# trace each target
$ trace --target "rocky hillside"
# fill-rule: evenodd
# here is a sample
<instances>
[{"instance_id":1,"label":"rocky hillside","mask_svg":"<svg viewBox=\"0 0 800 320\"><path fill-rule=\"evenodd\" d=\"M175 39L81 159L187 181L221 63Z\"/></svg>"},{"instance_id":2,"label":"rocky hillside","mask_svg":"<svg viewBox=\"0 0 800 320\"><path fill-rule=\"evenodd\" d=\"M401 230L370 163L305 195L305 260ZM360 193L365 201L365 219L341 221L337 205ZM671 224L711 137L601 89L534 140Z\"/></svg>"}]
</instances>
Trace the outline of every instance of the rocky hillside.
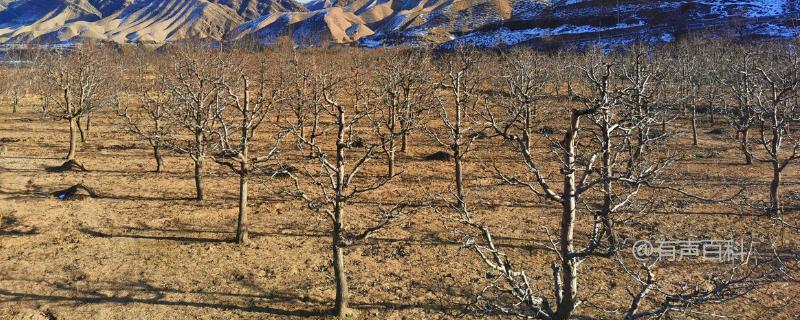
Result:
<instances>
[{"instance_id":1,"label":"rocky hillside","mask_svg":"<svg viewBox=\"0 0 800 320\"><path fill-rule=\"evenodd\" d=\"M669 41L687 33L708 30L736 37L768 37L795 38L800 32L800 0L702 0L698 1L676 0L337 0L313 0L304 4L291 0L0 0L0 43L23 43L33 41L52 43L68 43L87 38L124 43L162 43L195 38L221 40L255 39L263 44L274 43L279 37L286 36L302 45L354 44L370 47L388 45L431 43L448 47L458 44L469 44L488 47L527 45L544 47L602 42L608 45L625 44L632 41Z\"/></svg>"},{"instance_id":2,"label":"rocky hillside","mask_svg":"<svg viewBox=\"0 0 800 320\"><path fill-rule=\"evenodd\" d=\"M53 42L74 41L83 38L87 38L124 43L161 43L192 38L221 39L227 33L246 21L246 17L258 16L287 7L278 2L267 1L227 0L212 1L202 0L11 0L4 10L0 11L0 41L11 43L34 41ZM305 10L300 4L290 2L291 10Z\"/></svg>"}]
</instances>

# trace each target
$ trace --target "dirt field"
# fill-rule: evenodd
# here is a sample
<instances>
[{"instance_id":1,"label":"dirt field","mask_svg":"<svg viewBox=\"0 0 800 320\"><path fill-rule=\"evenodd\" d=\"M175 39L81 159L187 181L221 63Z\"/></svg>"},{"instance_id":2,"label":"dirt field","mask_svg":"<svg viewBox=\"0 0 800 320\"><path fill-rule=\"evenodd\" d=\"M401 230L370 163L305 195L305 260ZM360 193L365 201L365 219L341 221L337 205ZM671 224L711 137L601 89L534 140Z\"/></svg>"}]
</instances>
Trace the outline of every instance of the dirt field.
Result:
<instances>
[{"instance_id":1,"label":"dirt field","mask_svg":"<svg viewBox=\"0 0 800 320\"><path fill-rule=\"evenodd\" d=\"M302 203L278 193L283 183L264 176L253 177L251 187L251 244L242 247L233 243L237 210L237 177L224 168L208 163L207 200L195 201L190 159L168 153L165 172L156 175L148 149L102 115L97 117L78 156L89 172L48 173L44 168L61 164L67 148L67 124L44 118L27 105L14 115L5 104L0 108L0 291L0 319L255 319L325 317L333 304L334 290L330 262L330 226L324 218L307 210ZM362 319L424 319L475 318L466 306L484 285L484 268L473 252L462 248L458 225L424 207L402 218L363 245L347 249L353 307ZM479 219L492 226L500 244L534 275L537 286L547 291L553 254L542 249L550 243L538 226L557 227L560 208L532 197L529 192L499 185L486 168L490 158L510 167L513 154L488 150L488 140L469 158L466 179ZM701 147L692 147L687 139L675 149L695 157L676 164L684 185L709 196L735 193L737 185L748 185L748 197L765 197L769 181L767 165L743 166L734 141L726 135L701 134ZM689 205L650 215L643 224L625 229L631 239L652 232L668 238L744 238L747 230L777 235L787 250L797 250L797 231L783 230L760 217L737 216L736 208ZM439 150L423 132L415 134L410 152L399 157L399 166L406 171L402 179L350 207L354 213L348 220L364 226L375 203L389 203L399 195L420 202L431 200L433 194L447 192L452 168L449 162L424 161L422 157ZM784 282L771 285L737 301L710 307L709 312L744 319L795 319L800 311L798 282ZM595 318L615 318L603 309L625 308L631 301L625 290L630 279L599 260L581 266L580 297L592 296L602 306L581 306L578 315ZM659 277L678 280L690 277L709 263L692 261L665 264L656 271ZM81 182L97 191L100 197L62 201L48 194ZM789 168L784 181L786 206L796 208L800 203L797 168ZM673 318L712 318L695 314L672 314ZM786 212L797 221L797 209ZM372 167L370 172L378 174L382 167Z\"/></svg>"}]
</instances>

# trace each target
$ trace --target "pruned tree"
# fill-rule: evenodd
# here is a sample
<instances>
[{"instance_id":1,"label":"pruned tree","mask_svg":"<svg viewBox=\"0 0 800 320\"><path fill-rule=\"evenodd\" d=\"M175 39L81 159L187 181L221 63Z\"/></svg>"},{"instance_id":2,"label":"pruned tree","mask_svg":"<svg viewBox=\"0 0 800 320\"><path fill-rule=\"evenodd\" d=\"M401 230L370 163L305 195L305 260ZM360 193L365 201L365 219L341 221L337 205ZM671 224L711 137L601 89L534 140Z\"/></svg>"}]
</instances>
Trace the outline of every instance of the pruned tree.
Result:
<instances>
[{"instance_id":1,"label":"pruned tree","mask_svg":"<svg viewBox=\"0 0 800 320\"><path fill-rule=\"evenodd\" d=\"M721 101L730 125L736 131L736 135L739 140L739 146L744 158L745 164L749 165L753 163L753 155L750 149L750 132L755 120L754 106L756 102L757 81L756 72L754 68L756 56L745 48L741 50L734 50L723 58L726 59L721 71L722 75L719 79L719 84L726 88L726 94Z\"/></svg>"},{"instance_id":2,"label":"pruned tree","mask_svg":"<svg viewBox=\"0 0 800 320\"><path fill-rule=\"evenodd\" d=\"M429 55L425 50L394 50L385 52L378 63L375 90L381 107L371 116L382 141L381 145L387 159L387 176L395 175L396 152L407 152L410 137L412 133L420 124L419 120L425 115L434 101L433 96L434 89L431 77Z\"/></svg>"},{"instance_id":3,"label":"pruned tree","mask_svg":"<svg viewBox=\"0 0 800 320\"><path fill-rule=\"evenodd\" d=\"M531 158L532 140L538 128L546 119L545 115L540 112L540 105L543 100L551 96L548 86L552 83L561 84L565 76L555 77L553 71L538 67L550 58L524 49L518 49L502 57L500 69L500 74L496 76L496 87L501 89L501 93L492 98L492 105L485 106L482 115L483 119L491 124L495 136L507 137L518 143L519 151L527 158ZM499 105L502 115L497 116L492 108ZM505 119L502 123L498 122L498 117ZM558 97L558 93L553 93Z\"/></svg>"},{"instance_id":4,"label":"pruned tree","mask_svg":"<svg viewBox=\"0 0 800 320\"><path fill-rule=\"evenodd\" d=\"M345 249L357 242L365 239L385 227L399 216L404 206L398 203L387 208L377 204L378 220L374 225L355 231L348 219L347 204L384 186L397 176L372 176L365 173L367 167L376 157L381 144L371 131L367 115L375 110L374 101L370 97L362 75L355 69L345 77L324 73L314 73L314 84L322 95L322 107L318 110L323 132L333 131L335 134L319 136L313 143L307 136L302 135L294 122L287 121L287 127L300 144L312 149L315 159L310 159L303 170L289 174L294 180L293 195L304 200L312 211L323 213L331 223L332 231L332 257L336 290L336 295L334 311L337 316L344 317L351 313L348 304L350 295L346 272Z\"/></svg>"},{"instance_id":5,"label":"pruned tree","mask_svg":"<svg viewBox=\"0 0 800 320\"><path fill-rule=\"evenodd\" d=\"M155 163L155 172L161 173L164 165L162 153L173 137L175 122L168 117L170 109L175 106L175 100L169 85L169 65L161 63L163 56L155 56L150 53L139 50L131 57L131 63L135 63L137 72L134 83L130 84L132 94L136 96L133 100L137 102L132 108L127 101L122 101L119 96L115 99L115 111L123 120L123 126L130 132L146 140L152 149Z\"/></svg>"},{"instance_id":6,"label":"pruned tree","mask_svg":"<svg viewBox=\"0 0 800 320\"><path fill-rule=\"evenodd\" d=\"M12 113L17 113L20 101L26 91L25 84L21 79L28 78L19 68L15 68L10 72L6 74L11 78L19 80L12 81L8 84L7 91L11 99L12 109Z\"/></svg>"},{"instance_id":7,"label":"pruned tree","mask_svg":"<svg viewBox=\"0 0 800 320\"><path fill-rule=\"evenodd\" d=\"M4 96L8 94L10 89L11 83L7 82L0 82L0 95ZM9 66L2 66L2 69L0 69L3 73L7 74L12 72L12 71ZM16 109L16 107L12 105L12 113L15 113L14 109Z\"/></svg>"},{"instance_id":8,"label":"pruned tree","mask_svg":"<svg viewBox=\"0 0 800 320\"><path fill-rule=\"evenodd\" d=\"M67 53L57 51L41 55L37 65L40 72L43 87L41 94L48 97L51 103L44 113L69 123L69 150L66 156L67 160L75 161L78 148L78 140L80 128L80 120L87 116L96 109L108 104L112 97L108 78L110 66L101 47L86 46Z\"/></svg>"},{"instance_id":9,"label":"pruned tree","mask_svg":"<svg viewBox=\"0 0 800 320\"><path fill-rule=\"evenodd\" d=\"M721 47L726 44L707 41L687 44L697 48L694 53L692 50L687 50L689 54L693 54L700 60L699 64L703 67L699 68L698 77L700 79L701 87L698 91L698 95L706 109L708 116L708 122L712 125L716 125L718 113L724 112L724 100L725 86L721 85L725 67L721 65L725 60L721 56L726 55L726 50Z\"/></svg>"},{"instance_id":10,"label":"pruned tree","mask_svg":"<svg viewBox=\"0 0 800 320\"><path fill-rule=\"evenodd\" d=\"M175 107L170 109L170 121L175 121L178 127L183 130L184 136L178 136L170 142L170 147L180 153L187 154L192 160L194 164L194 177L197 200L204 200L203 177L204 160L211 152L215 144L212 136L219 120L218 113L221 107L220 103L224 93L221 81L230 63L229 59L223 52L209 52L190 48L173 54L174 63L169 80L168 86L175 101Z\"/></svg>"},{"instance_id":11,"label":"pruned tree","mask_svg":"<svg viewBox=\"0 0 800 320\"><path fill-rule=\"evenodd\" d=\"M26 96L33 87L36 76L35 68L32 68L28 63L29 56L23 52L12 50L4 53L4 57L6 61L4 64L3 71L6 77L11 80L0 84L0 94L6 94L11 101L12 113L17 113L22 99ZM30 55L35 57L35 54Z\"/></svg>"},{"instance_id":12,"label":"pruned tree","mask_svg":"<svg viewBox=\"0 0 800 320\"><path fill-rule=\"evenodd\" d=\"M758 83L753 110L755 117L756 126L760 135L757 141L767 156L763 157L756 153L752 156L762 162L770 163L772 170L772 177L769 190L769 199L768 212L771 217L779 217L782 212L782 206L780 198L780 187L782 183L782 173L789 165L800 158L800 138L793 132L800 121L800 112L797 108L800 97L797 92L800 87L800 57L793 53L783 50L776 50L772 47L766 47L755 64L756 78Z\"/></svg>"},{"instance_id":13,"label":"pruned tree","mask_svg":"<svg viewBox=\"0 0 800 320\"><path fill-rule=\"evenodd\" d=\"M560 206L560 224L554 238L547 227L542 227L553 245L549 249L556 258L552 263L551 295L537 291L528 272L514 263L495 241L489 227L474 218L473 210L466 206L453 208L458 214L456 219L474 230L464 244L476 251L493 275L483 293L495 287L501 297L509 297L511 301L498 301L485 304L492 311L524 317L547 319L571 319L581 304L579 279L586 276L579 272L581 264L592 259L612 259L620 256L619 251L625 244L616 235L617 222L625 215L639 214L646 208L647 202L640 202L643 189L661 190L689 194L671 186L662 176L674 159L668 154L658 156L657 148L665 145L652 138L639 139L640 130L650 130L641 124L654 125L658 112L646 112L647 105L658 104L657 95L644 94L644 70L635 52L626 60L595 53L586 54L573 69L583 76L584 82L570 91L572 101L565 115L568 121L562 126L563 138L548 146L554 158L546 158L547 152L534 152L530 137L541 124L540 100L527 97L545 95L547 77L524 67L507 67L524 65L525 59L511 57L503 63L503 72L508 83L503 89L504 95L510 98L495 106L496 110L487 107L484 116L497 136L501 137L518 154L521 167L528 169L522 174L509 174L495 166L495 173L506 184L529 190L534 196ZM667 307L677 302L712 303L727 298L728 288L742 279L720 282L720 295L713 295L701 290L678 294L666 293ZM649 284L647 289L632 297L631 308L625 310L634 318L638 318L641 300L653 286ZM576 239L576 228L584 217L588 225L584 232L586 239ZM535 95L521 95L525 88L534 88ZM549 181L555 176L559 180L560 188ZM558 170L548 170L548 161L556 166ZM546 131L543 135L546 141L552 133ZM548 110L550 114L562 115L554 110Z\"/></svg>"},{"instance_id":14,"label":"pruned tree","mask_svg":"<svg viewBox=\"0 0 800 320\"><path fill-rule=\"evenodd\" d=\"M525 117L517 117L513 111L510 118L504 117L505 121L492 117L491 122L495 132L507 140L513 142L515 149L520 150L524 162L532 179L528 180L521 177L500 174L503 180L513 185L524 186L536 195L560 205L562 209L558 241L558 247L552 248L557 253L559 261L552 263L554 296L552 301L534 292L524 271L514 270L503 253L499 252L487 227L474 220L468 209L459 209L460 221L476 229L482 237L482 241L470 240L467 245L476 250L489 267L500 273L500 277L504 280L515 298L526 306L523 311L500 308L510 313L522 312L531 316L550 319L569 319L578 304L578 267L594 250L599 239L590 239L584 248L577 248L575 244L574 231L581 196L599 182L587 178L593 170L596 154L583 164L578 161L579 152L579 132L585 131L580 122L614 101L608 89L612 65L608 64L601 67L599 75L595 69L590 70L589 77L598 84L598 95L592 99L586 99L584 108L575 108L571 110L563 139L554 147L561 156L561 176L564 186L559 190L552 187L538 160L531 156L530 145L526 145L525 136L530 134L532 127L523 123ZM523 129L517 131L512 123ZM597 237L599 233L594 232L590 237Z\"/></svg>"},{"instance_id":15,"label":"pruned tree","mask_svg":"<svg viewBox=\"0 0 800 320\"><path fill-rule=\"evenodd\" d=\"M293 127L298 129L297 134L302 136L311 143L315 143L318 136L322 134L320 131L320 110L323 104L322 97L322 93L319 91L320 87L314 84L314 73L317 68L315 61L301 61L298 51L292 50L288 64L293 72L290 75L288 81L291 84L287 90L288 99L287 104L293 116L294 123ZM312 147L308 155L312 159L315 155ZM298 146L304 148L303 143ZM282 117L280 112L277 117Z\"/></svg>"},{"instance_id":16,"label":"pruned tree","mask_svg":"<svg viewBox=\"0 0 800 320\"><path fill-rule=\"evenodd\" d=\"M706 83L702 73L708 72L706 68L701 69L700 59L692 50L693 48L687 45L682 45L677 47L670 62L674 65L673 71L668 73L673 75L675 82L677 82L676 99L681 104L681 109L685 111L688 107L690 111L690 125L692 132L692 144L696 146L699 144L698 137L698 102L701 88Z\"/></svg>"},{"instance_id":17,"label":"pruned tree","mask_svg":"<svg viewBox=\"0 0 800 320\"><path fill-rule=\"evenodd\" d=\"M466 47L458 47L454 52L443 58L438 67L438 73L439 79L436 85L440 91L436 96L436 107L439 119L442 123L444 132L440 133L435 130L431 130L432 136L436 142L442 146L450 149L454 165L455 207L460 208L465 207L464 166L464 159L473 149L475 140L485 135L483 131L485 131L480 118L481 107L480 103L485 103L486 99L481 90L481 77L479 71L482 56L476 50Z\"/></svg>"},{"instance_id":18,"label":"pruned tree","mask_svg":"<svg viewBox=\"0 0 800 320\"><path fill-rule=\"evenodd\" d=\"M268 73L267 61L262 60L259 64L259 71L255 78L255 86L251 82L251 76L241 67L250 65L252 61L242 61L228 71L229 76L221 79L220 83L223 93L221 108L217 114L219 125L216 129L216 133L219 143L219 153L212 158L215 162L228 168L239 176L239 212L236 231L236 243L243 244L249 241L247 228L248 224L247 206L248 198L248 180L254 169L259 165L275 159L278 154L278 144L283 138L283 132L278 132L274 142L269 150L259 153L251 151L252 143L263 122L281 100L283 80L281 75L277 73Z\"/></svg>"},{"instance_id":19,"label":"pruned tree","mask_svg":"<svg viewBox=\"0 0 800 320\"><path fill-rule=\"evenodd\" d=\"M630 149L630 159L645 158L649 152L648 147L653 145L653 141L664 140L669 135L665 132L659 132L653 129L658 125L666 123L678 116L670 114L670 105L665 98L665 83L669 70L663 58L656 55L653 49L642 45L636 45L620 58L624 60L619 65L619 76L624 83L620 100L627 110L633 131L633 143L635 147ZM681 99L691 98L695 95L691 94Z\"/></svg>"}]
</instances>

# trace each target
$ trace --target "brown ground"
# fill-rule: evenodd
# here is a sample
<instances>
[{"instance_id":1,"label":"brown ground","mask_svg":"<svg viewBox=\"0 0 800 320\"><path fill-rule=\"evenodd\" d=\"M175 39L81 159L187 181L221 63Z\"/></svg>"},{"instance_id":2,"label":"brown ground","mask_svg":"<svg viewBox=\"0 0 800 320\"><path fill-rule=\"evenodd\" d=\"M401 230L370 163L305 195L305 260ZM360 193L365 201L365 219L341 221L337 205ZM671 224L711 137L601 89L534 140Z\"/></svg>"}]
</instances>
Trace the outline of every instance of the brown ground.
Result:
<instances>
[{"instance_id":1,"label":"brown ground","mask_svg":"<svg viewBox=\"0 0 800 320\"><path fill-rule=\"evenodd\" d=\"M265 177L254 177L250 196L252 244L244 247L228 242L233 238L237 208L237 178L216 165L208 164L207 201L189 200L194 194L190 160L173 154L166 158L166 173L154 174L149 150L105 119L95 119L95 126L78 156L89 172L48 173L43 168L62 164L68 135L65 124L42 118L27 106L15 115L4 105L0 111L0 176L0 319L255 319L321 317L331 308L334 294L330 263L328 222L305 209L302 204L275 193L276 183ZM483 268L472 251L461 249L456 225L427 209L408 215L365 244L349 249L347 261L351 278L352 305L364 319L429 319L457 317L484 283ZM477 218L491 225L504 249L529 270L538 286L547 291L551 254L540 249L549 242L538 226L556 227L559 208L530 196L527 192L499 186L478 163L468 166L468 183L478 208ZM688 154L703 154L705 149L719 152L719 157L691 159L675 166L684 172L685 186L712 186L707 194L729 194L741 180L754 185L749 196L763 195L767 189L767 166L745 167L729 137L703 134L702 148L682 144L679 149ZM730 214L736 208L690 206L675 213L663 212L646 219L641 228L649 227L665 237L683 239L694 236L743 238L742 233L750 228L770 229L768 221ZM424 161L420 158L439 149L419 134L410 153L400 157L399 163L407 172L403 180L352 206L351 223L365 226L371 202L391 202L390 196L401 192L411 199L426 200L434 193L446 191L451 172L449 163ZM759 318L790 319L800 311L800 306L791 300L800 292L796 283L779 283L734 303L714 307L710 310L737 318ZM624 290L630 279L606 264L593 262L582 265L581 297L592 295L606 309L626 307L630 301ZM63 202L46 194L81 182L95 189L101 197ZM693 262L666 265L656 273L661 278L682 279L706 264ZM512 155L481 149L471 159L498 159L504 167ZM787 169L786 192L798 190L797 167ZM578 314L603 318L618 317L587 305ZM782 241L789 248L797 248L797 234L786 230ZM635 228L628 231L633 239L644 231ZM674 314L674 318L706 318L702 316ZM797 200L787 200L791 206L800 204Z\"/></svg>"}]
</instances>

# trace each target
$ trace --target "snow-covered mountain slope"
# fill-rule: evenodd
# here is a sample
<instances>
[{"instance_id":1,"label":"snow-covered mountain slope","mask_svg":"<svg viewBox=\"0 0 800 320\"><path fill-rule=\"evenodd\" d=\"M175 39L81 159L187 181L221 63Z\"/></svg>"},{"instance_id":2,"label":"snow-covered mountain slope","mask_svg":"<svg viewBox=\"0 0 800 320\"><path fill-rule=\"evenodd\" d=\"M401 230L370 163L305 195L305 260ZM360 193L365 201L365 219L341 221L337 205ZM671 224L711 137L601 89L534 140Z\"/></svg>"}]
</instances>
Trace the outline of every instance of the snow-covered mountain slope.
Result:
<instances>
[{"instance_id":1,"label":"snow-covered mountain slope","mask_svg":"<svg viewBox=\"0 0 800 320\"><path fill-rule=\"evenodd\" d=\"M488 47L527 45L543 47L585 45L599 42L605 45L622 45L635 41L669 41L690 32L711 31L737 37L771 37L794 38L800 33L800 1L795 0L569 0L317 0L306 5L313 12L306 14L270 14L244 24L234 32L234 39L254 35L265 43L271 43L280 35L290 35L296 42L318 44L355 42L363 46L434 43L447 47L464 44Z\"/></svg>"},{"instance_id":2,"label":"snow-covered mountain slope","mask_svg":"<svg viewBox=\"0 0 800 320\"><path fill-rule=\"evenodd\" d=\"M459 44L468 44L487 47L508 46L521 44L541 47L568 46L591 44L612 45L624 45L635 41L666 42L689 33L701 32L734 37L761 38L765 37L796 38L800 33L800 0L706 0L694 1L678 0L642 1L561 0L548 6L515 10L510 19L488 25L457 36L454 40L443 45L447 47Z\"/></svg>"},{"instance_id":3,"label":"snow-covered mountain slope","mask_svg":"<svg viewBox=\"0 0 800 320\"><path fill-rule=\"evenodd\" d=\"M768 37L795 38L800 32L800 0L418 0L313 0L304 5L294 0L0 0L0 43L13 43L33 41L68 42L86 38L133 43L137 42L160 43L195 38L226 40L254 39L265 44L274 43L279 37L287 36L302 45L323 45L345 43L367 46L432 43L448 47L463 44L491 47L518 45L545 47L599 43L612 45L629 43L633 41L669 41L690 32L707 31L738 37Z\"/></svg>"},{"instance_id":4,"label":"snow-covered mountain slope","mask_svg":"<svg viewBox=\"0 0 800 320\"><path fill-rule=\"evenodd\" d=\"M321 0L307 4L309 8L319 8L307 14L271 14L244 24L234 34L234 38L240 38L254 34L265 43L273 42L276 36L286 34L291 36L296 42L316 44L357 42L396 44L426 42L438 43L449 40L452 34L468 32L489 24L502 22L512 17L513 0L340 0L332 3Z\"/></svg>"}]
</instances>

